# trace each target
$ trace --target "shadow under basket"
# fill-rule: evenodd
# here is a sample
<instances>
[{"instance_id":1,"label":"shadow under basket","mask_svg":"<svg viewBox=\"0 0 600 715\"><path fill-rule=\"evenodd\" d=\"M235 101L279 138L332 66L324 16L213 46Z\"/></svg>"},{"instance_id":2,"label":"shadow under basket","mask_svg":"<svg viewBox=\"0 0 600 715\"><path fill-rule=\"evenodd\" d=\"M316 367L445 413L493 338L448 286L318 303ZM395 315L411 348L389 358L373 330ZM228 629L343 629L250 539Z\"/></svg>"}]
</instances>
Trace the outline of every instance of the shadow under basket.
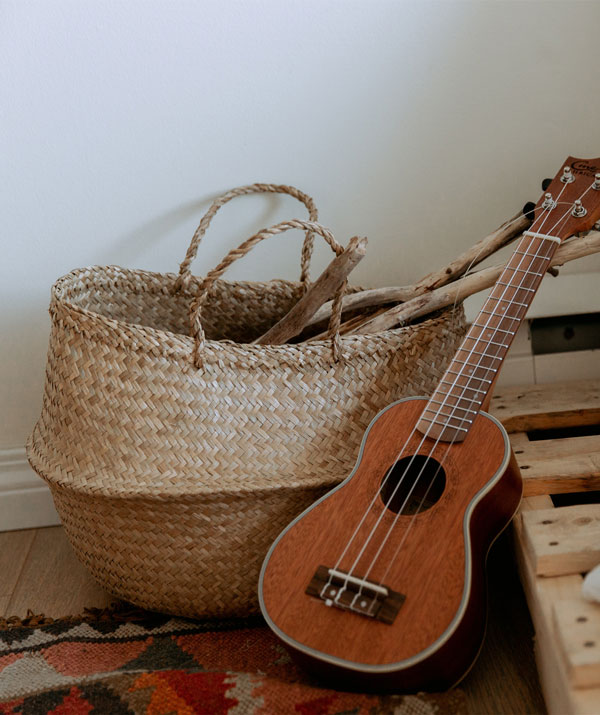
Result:
<instances>
[{"instance_id":1,"label":"shadow under basket","mask_svg":"<svg viewBox=\"0 0 600 715\"><path fill-rule=\"evenodd\" d=\"M296 515L349 474L356 459L363 433L378 411L404 396L431 394L466 331L462 305L410 326L375 334L341 337L341 360L333 362L330 340L276 346L247 344L284 316L302 294L302 284L285 281L258 283L216 281L202 316L206 337L202 368L193 364L194 339L189 336L189 308L202 282L194 278L178 293L172 289L178 276L110 267L75 269L53 286L50 309L52 321L42 414L28 443L29 463L50 486L57 509L76 554L101 585L116 596L147 609L185 616L242 616L258 611L256 587L261 562L274 538Z\"/></svg>"}]
</instances>

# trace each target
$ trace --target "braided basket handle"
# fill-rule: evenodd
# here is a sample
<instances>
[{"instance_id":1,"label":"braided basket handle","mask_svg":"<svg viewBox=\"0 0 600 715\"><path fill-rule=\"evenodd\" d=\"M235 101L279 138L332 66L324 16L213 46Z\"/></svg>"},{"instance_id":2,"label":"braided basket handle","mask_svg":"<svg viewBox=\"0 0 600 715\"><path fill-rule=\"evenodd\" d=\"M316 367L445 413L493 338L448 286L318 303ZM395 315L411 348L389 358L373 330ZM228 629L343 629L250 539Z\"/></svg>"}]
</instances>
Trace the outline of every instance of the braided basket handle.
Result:
<instances>
[{"instance_id":1,"label":"braided basket handle","mask_svg":"<svg viewBox=\"0 0 600 715\"><path fill-rule=\"evenodd\" d=\"M313 199L293 186L261 183L256 183L236 188L215 199L208 210L202 218L193 236L185 257L180 265L179 274L175 283L174 290L178 291L189 286L191 275L190 267L197 254L198 247L214 216L223 205L238 196L256 193L278 193L287 194L297 199L305 205L308 210L310 222L318 221L318 212ZM309 283L309 268L314 242L314 235L311 230L307 230L302 250L301 269L300 281L306 290Z\"/></svg>"},{"instance_id":2,"label":"braided basket handle","mask_svg":"<svg viewBox=\"0 0 600 715\"><path fill-rule=\"evenodd\" d=\"M206 340L201 320L202 308L215 282L232 263L250 251L256 244L265 239L291 229L300 229L322 236L336 254L340 255L345 249L335 240L331 231L316 222L293 219L262 230L228 253L218 266L208 273L202 282L198 293L190 307L190 314L191 334L195 342L193 357L194 365L198 368L202 367L202 356ZM339 329L341 320L342 302L347 284L346 280L336 292L332 308L332 313L329 325L328 337L331 341L333 359L337 362L340 354L339 341Z\"/></svg>"}]
</instances>

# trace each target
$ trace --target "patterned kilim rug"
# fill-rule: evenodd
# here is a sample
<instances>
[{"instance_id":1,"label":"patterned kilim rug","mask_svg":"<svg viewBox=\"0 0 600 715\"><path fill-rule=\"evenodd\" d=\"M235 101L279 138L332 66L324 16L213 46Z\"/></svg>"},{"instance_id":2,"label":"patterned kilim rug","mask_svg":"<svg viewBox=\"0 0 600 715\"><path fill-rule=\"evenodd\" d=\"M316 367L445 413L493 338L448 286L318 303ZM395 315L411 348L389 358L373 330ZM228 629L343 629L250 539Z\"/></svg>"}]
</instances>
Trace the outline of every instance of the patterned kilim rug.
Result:
<instances>
[{"instance_id":1,"label":"patterned kilim rug","mask_svg":"<svg viewBox=\"0 0 600 715\"><path fill-rule=\"evenodd\" d=\"M459 690L437 695L383 696L348 693L327 689L313 682L293 664L287 651L258 618L244 621L193 621L121 608L114 610L88 609L83 617L53 620L31 615L26 619L0 619L0 713L71 715L98 714L191 715L195 713L238 715L262 714L327 715L391 714L396 715L452 715L466 712L464 694Z\"/></svg>"}]
</instances>

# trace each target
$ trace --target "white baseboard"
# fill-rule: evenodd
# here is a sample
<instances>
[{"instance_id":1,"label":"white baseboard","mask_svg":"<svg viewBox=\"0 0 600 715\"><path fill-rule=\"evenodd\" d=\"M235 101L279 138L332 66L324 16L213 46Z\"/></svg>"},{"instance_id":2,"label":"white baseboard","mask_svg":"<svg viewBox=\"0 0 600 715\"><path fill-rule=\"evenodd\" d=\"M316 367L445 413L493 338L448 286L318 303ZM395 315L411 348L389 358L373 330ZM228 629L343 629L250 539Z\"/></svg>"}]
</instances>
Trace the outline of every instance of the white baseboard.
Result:
<instances>
[{"instance_id":1,"label":"white baseboard","mask_svg":"<svg viewBox=\"0 0 600 715\"><path fill-rule=\"evenodd\" d=\"M27 461L24 447L23 448L0 449L0 532L7 531L56 525L60 523L49 488L45 482L32 470Z\"/></svg>"}]
</instances>

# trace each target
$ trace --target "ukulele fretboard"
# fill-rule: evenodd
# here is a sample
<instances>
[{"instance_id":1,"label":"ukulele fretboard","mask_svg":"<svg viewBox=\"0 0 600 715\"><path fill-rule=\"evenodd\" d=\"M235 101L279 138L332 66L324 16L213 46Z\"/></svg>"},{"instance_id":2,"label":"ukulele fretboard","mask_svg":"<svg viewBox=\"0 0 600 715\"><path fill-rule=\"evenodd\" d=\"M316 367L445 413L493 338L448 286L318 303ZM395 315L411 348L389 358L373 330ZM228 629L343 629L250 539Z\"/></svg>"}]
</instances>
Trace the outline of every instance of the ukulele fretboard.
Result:
<instances>
[{"instance_id":1,"label":"ukulele fretboard","mask_svg":"<svg viewBox=\"0 0 600 715\"><path fill-rule=\"evenodd\" d=\"M556 237L526 232L495 285L459 349L425 408L418 424L419 430L431 437L445 441L461 441L469 431L470 426L480 410L541 281L560 240Z\"/></svg>"}]
</instances>

